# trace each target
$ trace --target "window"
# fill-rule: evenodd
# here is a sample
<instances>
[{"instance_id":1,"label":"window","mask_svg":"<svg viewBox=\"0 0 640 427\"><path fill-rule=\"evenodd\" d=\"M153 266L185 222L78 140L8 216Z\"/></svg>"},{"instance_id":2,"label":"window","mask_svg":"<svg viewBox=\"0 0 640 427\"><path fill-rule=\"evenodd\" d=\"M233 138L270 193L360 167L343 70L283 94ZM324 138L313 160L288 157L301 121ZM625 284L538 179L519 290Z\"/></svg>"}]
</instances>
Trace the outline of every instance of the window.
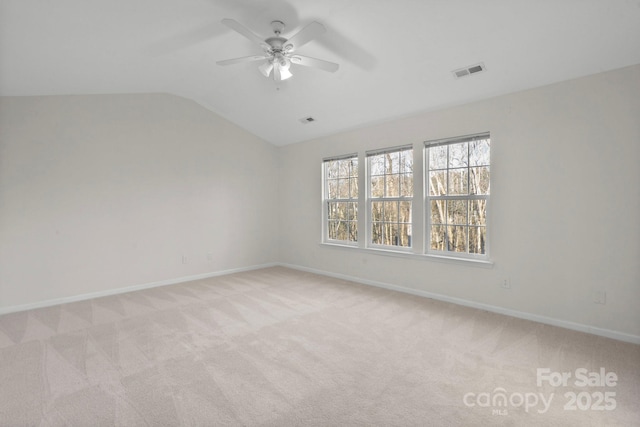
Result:
<instances>
[{"instance_id":1,"label":"window","mask_svg":"<svg viewBox=\"0 0 640 427\"><path fill-rule=\"evenodd\" d=\"M490 196L491 141L489 132L478 134L424 142L332 157L323 160L322 195L323 223L323 243L346 246L366 251L374 250L404 257L424 258L428 256L453 258L467 262L490 264L489 255L488 209ZM416 192L423 200L414 205L414 196ZM422 150L423 155L413 156Z\"/></svg>"},{"instance_id":2,"label":"window","mask_svg":"<svg viewBox=\"0 0 640 427\"><path fill-rule=\"evenodd\" d=\"M487 208L490 192L490 134L482 134L447 140L427 142L425 159L428 164L427 173L426 209L427 223L427 244L428 252L432 252L487 257Z\"/></svg>"},{"instance_id":3,"label":"window","mask_svg":"<svg viewBox=\"0 0 640 427\"><path fill-rule=\"evenodd\" d=\"M324 205L325 241L354 244L358 239L357 219L358 205L358 160L356 154L341 158L327 159L323 161L324 179Z\"/></svg>"},{"instance_id":4,"label":"window","mask_svg":"<svg viewBox=\"0 0 640 427\"><path fill-rule=\"evenodd\" d=\"M368 204L370 223L370 244L408 248L411 247L412 225L413 171L413 151L411 146L367 153L369 178Z\"/></svg>"}]
</instances>

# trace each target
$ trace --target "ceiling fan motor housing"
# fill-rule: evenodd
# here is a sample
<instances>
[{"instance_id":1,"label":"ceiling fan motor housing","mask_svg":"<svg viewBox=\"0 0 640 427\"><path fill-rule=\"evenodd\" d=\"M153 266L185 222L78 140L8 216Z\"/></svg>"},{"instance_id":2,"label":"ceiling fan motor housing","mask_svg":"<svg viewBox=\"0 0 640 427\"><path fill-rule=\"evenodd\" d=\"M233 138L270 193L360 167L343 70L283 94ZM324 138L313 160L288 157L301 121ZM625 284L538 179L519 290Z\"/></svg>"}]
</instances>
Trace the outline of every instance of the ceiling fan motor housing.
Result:
<instances>
[{"instance_id":1,"label":"ceiling fan motor housing","mask_svg":"<svg viewBox=\"0 0 640 427\"><path fill-rule=\"evenodd\" d=\"M272 51L276 52L277 51L282 51L283 49L283 45L288 40L284 38L279 36L273 36L275 37L270 37L265 40L266 43L270 46Z\"/></svg>"}]
</instances>

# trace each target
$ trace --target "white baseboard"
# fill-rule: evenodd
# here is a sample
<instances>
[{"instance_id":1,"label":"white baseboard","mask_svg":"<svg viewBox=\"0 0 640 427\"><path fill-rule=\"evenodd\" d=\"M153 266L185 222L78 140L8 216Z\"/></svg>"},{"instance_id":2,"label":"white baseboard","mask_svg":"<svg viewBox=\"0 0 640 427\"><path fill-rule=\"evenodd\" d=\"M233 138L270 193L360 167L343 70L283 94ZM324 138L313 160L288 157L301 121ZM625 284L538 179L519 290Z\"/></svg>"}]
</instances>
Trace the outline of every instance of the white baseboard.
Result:
<instances>
[{"instance_id":1,"label":"white baseboard","mask_svg":"<svg viewBox=\"0 0 640 427\"><path fill-rule=\"evenodd\" d=\"M277 266L279 266L335 278L410 294L505 315L513 317L587 333L630 343L640 344L640 336L544 316L477 302L416 289L408 288L387 283L296 265L275 262L269 263L176 278L143 284L48 300L28 304L5 307L0 307L0 315L61 304L120 294L130 292L219 276Z\"/></svg>"},{"instance_id":2,"label":"white baseboard","mask_svg":"<svg viewBox=\"0 0 640 427\"><path fill-rule=\"evenodd\" d=\"M506 308L463 299L395 285L327 271L283 263L277 263L277 265L297 270L373 286L438 300L468 307L474 308L549 325L591 334L635 344L640 344L640 336L630 334L573 322Z\"/></svg>"},{"instance_id":3,"label":"white baseboard","mask_svg":"<svg viewBox=\"0 0 640 427\"><path fill-rule=\"evenodd\" d=\"M0 315L56 305L114 295L146 289L192 281L241 272L277 266L277 263L266 263L268 264L255 265L251 266L187 276L125 287L83 294L67 297L53 299L26 304L6 307L0 307Z\"/></svg>"}]
</instances>

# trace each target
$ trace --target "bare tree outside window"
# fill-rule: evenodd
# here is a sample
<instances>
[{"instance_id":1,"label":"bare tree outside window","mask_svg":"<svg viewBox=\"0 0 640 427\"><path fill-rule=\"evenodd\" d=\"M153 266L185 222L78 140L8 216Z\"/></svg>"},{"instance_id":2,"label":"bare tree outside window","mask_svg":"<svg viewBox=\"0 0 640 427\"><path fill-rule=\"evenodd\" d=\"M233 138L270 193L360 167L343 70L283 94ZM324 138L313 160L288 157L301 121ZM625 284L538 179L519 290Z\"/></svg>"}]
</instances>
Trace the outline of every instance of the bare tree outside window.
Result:
<instances>
[{"instance_id":1,"label":"bare tree outside window","mask_svg":"<svg viewBox=\"0 0 640 427\"><path fill-rule=\"evenodd\" d=\"M429 226L429 248L433 251L437 251L479 255L486 255L487 233L487 205L490 193L490 139L488 134L442 142L438 141L427 143L428 174L427 215Z\"/></svg>"},{"instance_id":2,"label":"bare tree outside window","mask_svg":"<svg viewBox=\"0 0 640 427\"><path fill-rule=\"evenodd\" d=\"M413 171L413 152L411 147L406 147L395 150L368 154L369 170L369 201L371 224L371 244L388 246L411 247L412 227Z\"/></svg>"},{"instance_id":3,"label":"bare tree outside window","mask_svg":"<svg viewBox=\"0 0 640 427\"><path fill-rule=\"evenodd\" d=\"M323 242L328 243L417 254L447 255L480 261L488 259L488 227L487 214L490 195L491 142L489 133L425 142L424 156L414 159L414 144L365 152L366 162L358 162L358 154L343 155L323 160ZM424 218L416 218L419 222L414 224L414 160L424 182ZM415 249L413 239L414 226L422 233L423 220L425 245ZM366 174L366 187L364 192L357 186L364 181L362 174ZM358 216L366 223L359 227Z\"/></svg>"},{"instance_id":4,"label":"bare tree outside window","mask_svg":"<svg viewBox=\"0 0 640 427\"><path fill-rule=\"evenodd\" d=\"M356 155L345 158L324 160L323 164L324 172L324 200L326 220L326 239L330 241L357 242L358 238L357 216L358 210L358 160Z\"/></svg>"}]
</instances>

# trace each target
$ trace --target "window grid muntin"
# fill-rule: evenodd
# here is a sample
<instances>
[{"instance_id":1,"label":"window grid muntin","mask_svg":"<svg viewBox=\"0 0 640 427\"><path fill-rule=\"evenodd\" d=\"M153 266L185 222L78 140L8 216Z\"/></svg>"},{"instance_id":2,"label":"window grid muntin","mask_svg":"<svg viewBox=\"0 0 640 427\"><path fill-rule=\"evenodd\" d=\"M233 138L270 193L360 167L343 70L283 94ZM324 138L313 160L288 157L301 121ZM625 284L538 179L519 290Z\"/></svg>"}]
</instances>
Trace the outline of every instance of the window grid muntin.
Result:
<instances>
[{"instance_id":1,"label":"window grid muntin","mask_svg":"<svg viewBox=\"0 0 640 427\"><path fill-rule=\"evenodd\" d=\"M488 196L480 195L471 195L469 196L444 196L428 197L429 201L426 205L428 221L429 225L427 234L429 238L427 251L436 251L448 253L459 253L482 256L486 255L487 240L486 233L487 228L486 211L486 204L488 201ZM464 227L465 241L464 251L459 251L449 248L449 227ZM450 221L449 208L449 202L462 201L467 202L464 211L464 222ZM472 201L485 201L485 214L483 224L474 223L471 218ZM470 232L471 228L480 232L484 231L483 235L484 241L482 245L484 252L470 252ZM446 246L444 249L434 249L431 240L433 235L431 227L445 227L445 235L444 239ZM444 214L440 217L445 221L439 222L433 222L432 203L438 201L445 201Z\"/></svg>"},{"instance_id":2,"label":"window grid muntin","mask_svg":"<svg viewBox=\"0 0 640 427\"><path fill-rule=\"evenodd\" d=\"M409 249L413 246L411 241L413 222L412 208L413 198L413 149L411 145L367 153L368 178L367 192L368 196L368 223L370 224L368 236L369 244L376 247L391 247L405 249ZM396 204L395 220L389 220L386 211L387 204ZM374 182L379 182L382 177L382 196L378 189L374 191ZM397 167L388 164L389 156L397 160ZM404 218L401 211L403 204L408 205L406 212L408 218ZM393 181L392 177L396 177L395 188L392 192L388 187ZM412 182L408 187L411 191L405 191L403 183ZM374 163L377 158L383 158L382 167L380 170L380 163ZM378 203L383 208L379 213L375 208ZM386 230L394 230L390 237Z\"/></svg>"},{"instance_id":3,"label":"window grid muntin","mask_svg":"<svg viewBox=\"0 0 640 427\"><path fill-rule=\"evenodd\" d=\"M357 244L358 238L358 200L359 196L358 181L358 158L356 154L342 157L327 159L323 160L324 170L324 220L325 240L351 244ZM345 214L340 217L335 216L341 206L346 207ZM339 238L340 229L345 229L346 238ZM346 192L341 190L341 181L346 181ZM331 170L331 164L337 164L337 174ZM341 166L346 163L347 172L343 174ZM336 189L333 193L332 186Z\"/></svg>"},{"instance_id":4,"label":"window grid muntin","mask_svg":"<svg viewBox=\"0 0 640 427\"><path fill-rule=\"evenodd\" d=\"M472 136L425 143L425 172L424 176L426 181L425 199L426 234L427 239L425 244L427 253L432 252L477 257L488 257L487 226L487 207L490 194L490 147L491 143L489 134L480 134ZM466 170L466 194L449 194L451 187L451 170ZM465 214L465 224L450 223L448 201L465 201L466 205ZM486 171L487 186L485 194L472 193L471 170L480 171L481 169ZM484 201L484 224L474 224L470 217L471 201ZM452 164L451 159L451 147L460 145L465 143L466 147L466 165ZM432 202L438 200L445 201L445 208L444 223L433 223ZM451 231L453 226L464 230L464 250L460 251L455 247L451 247ZM432 168L432 150L436 149L442 151L446 146L446 167L440 167ZM443 172L446 180L443 186L446 191L446 195L437 190L433 195L432 184L433 173ZM472 162L471 149L473 143L482 143L486 145L480 158L486 161ZM470 237L473 231L480 234L480 244L473 246L480 252L472 252ZM444 228L444 234L443 241L433 242L434 228L439 230ZM445 248L439 248L437 243L442 243Z\"/></svg>"}]
</instances>

